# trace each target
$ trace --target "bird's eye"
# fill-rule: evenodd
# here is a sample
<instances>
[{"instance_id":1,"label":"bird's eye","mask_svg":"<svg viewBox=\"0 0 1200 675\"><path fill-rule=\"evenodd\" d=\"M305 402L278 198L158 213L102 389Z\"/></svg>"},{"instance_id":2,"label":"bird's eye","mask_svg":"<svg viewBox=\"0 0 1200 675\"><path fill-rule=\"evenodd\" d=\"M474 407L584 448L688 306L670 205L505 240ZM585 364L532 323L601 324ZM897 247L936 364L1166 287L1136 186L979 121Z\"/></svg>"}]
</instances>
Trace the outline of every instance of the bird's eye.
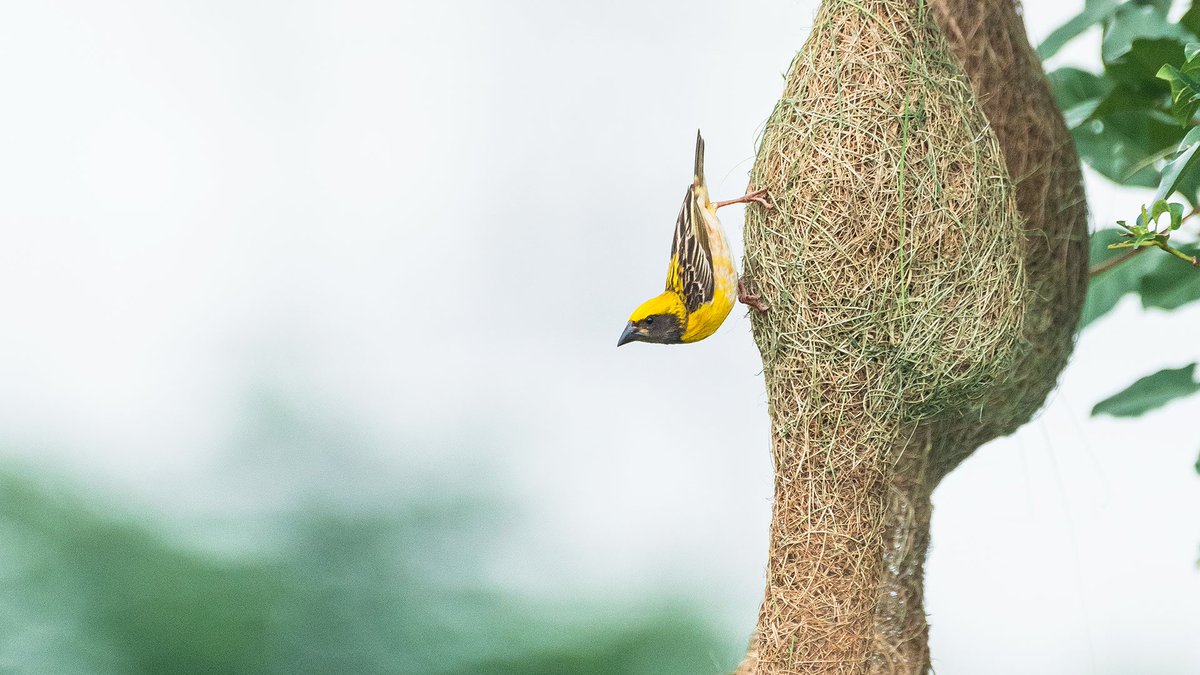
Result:
<instances>
[{"instance_id":1,"label":"bird's eye","mask_svg":"<svg viewBox=\"0 0 1200 675\"><path fill-rule=\"evenodd\" d=\"M646 326L653 325L653 317L647 317L645 321Z\"/></svg>"}]
</instances>

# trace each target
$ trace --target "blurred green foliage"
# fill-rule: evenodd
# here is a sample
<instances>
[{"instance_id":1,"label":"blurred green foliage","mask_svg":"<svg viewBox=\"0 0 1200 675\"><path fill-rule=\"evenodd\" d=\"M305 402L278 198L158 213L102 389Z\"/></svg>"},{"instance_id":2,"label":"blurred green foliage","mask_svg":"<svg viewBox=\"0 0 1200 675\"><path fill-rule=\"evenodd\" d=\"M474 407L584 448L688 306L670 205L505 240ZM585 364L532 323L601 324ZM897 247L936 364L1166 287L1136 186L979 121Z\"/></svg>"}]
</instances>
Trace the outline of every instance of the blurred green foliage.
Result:
<instances>
[{"instance_id":1,"label":"blurred green foliage","mask_svg":"<svg viewBox=\"0 0 1200 675\"><path fill-rule=\"evenodd\" d=\"M146 517L85 490L33 478L43 472L0 471L0 672L104 675L108 673L390 673L410 675L550 675L567 674L692 675L728 672L741 656L740 637L719 638L706 616L666 595L594 601L597 589L578 588L578 594L549 601L525 598L488 581L489 552L511 525L497 502L370 463L362 434L319 423L275 400L259 401L229 471L231 482L259 472L270 478L261 491L264 504L276 504L274 493L294 488L301 496L258 516L230 518L219 525L231 534L270 531L263 545L230 553L226 547L197 543L181 518Z\"/></svg>"},{"instance_id":2,"label":"blurred green foliage","mask_svg":"<svg viewBox=\"0 0 1200 675\"><path fill-rule=\"evenodd\" d=\"M1092 410L1093 415L1105 414L1117 417L1134 417L1139 416L1149 410L1160 407L1171 401L1200 391L1200 384L1195 381L1194 374L1196 363L1179 368L1163 370L1138 380L1125 390L1096 404Z\"/></svg>"},{"instance_id":3,"label":"blurred green foliage","mask_svg":"<svg viewBox=\"0 0 1200 675\"><path fill-rule=\"evenodd\" d=\"M1172 20L1171 0L1086 0L1082 11L1048 37L1037 49L1042 58L1049 58L1088 29L1098 26L1102 34L1097 73L1070 67L1051 71L1049 78L1083 161L1106 178L1124 186L1152 188L1156 191L1136 219L1121 220L1119 216L1095 214L1098 220L1119 225L1098 230L1090 241L1093 273L1081 324L1084 328L1114 308L1125 295L1138 294L1144 307L1172 310L1200 301L1200 271L1191 265L1200 249L1192 245L1175 245L1171 238L1178 231L1192 236L1200 205L1200 97L1200 4L1192 2L1183 14ZM1142 379L1094 407L1093 414L1141 415L1196 390L1177 385L1180 369L1166 369ZM1186 213L1183 205L1166 201L1177 194L1195 207ZM1158 213L1170 214L1170 222L1159 226L1154 222ZM1158 247L1171 255L1142 251L1140 247ZM1156 347L1148 340L1145 350Z\"/></svg>"}]
</instances>

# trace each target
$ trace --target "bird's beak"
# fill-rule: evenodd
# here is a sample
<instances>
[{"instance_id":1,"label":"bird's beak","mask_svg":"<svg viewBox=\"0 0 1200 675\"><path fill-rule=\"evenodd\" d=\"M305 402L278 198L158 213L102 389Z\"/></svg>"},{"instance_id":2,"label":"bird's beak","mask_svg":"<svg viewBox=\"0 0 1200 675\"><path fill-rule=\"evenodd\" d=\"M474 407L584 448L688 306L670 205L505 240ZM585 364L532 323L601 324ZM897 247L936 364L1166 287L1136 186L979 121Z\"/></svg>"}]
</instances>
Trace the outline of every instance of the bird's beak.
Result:
<instances>
[{"instance_id":1,"label":"bird's beak","mask_svg":"<svg viewBox=\"0 0 1200 675\"><path fill-rule=\"evenodd\" d=\"M617 344L618 347L630 342L637 341L640 335L639 329L631 321L629 321L621 334Z\"/></svg>"}]
</instances>

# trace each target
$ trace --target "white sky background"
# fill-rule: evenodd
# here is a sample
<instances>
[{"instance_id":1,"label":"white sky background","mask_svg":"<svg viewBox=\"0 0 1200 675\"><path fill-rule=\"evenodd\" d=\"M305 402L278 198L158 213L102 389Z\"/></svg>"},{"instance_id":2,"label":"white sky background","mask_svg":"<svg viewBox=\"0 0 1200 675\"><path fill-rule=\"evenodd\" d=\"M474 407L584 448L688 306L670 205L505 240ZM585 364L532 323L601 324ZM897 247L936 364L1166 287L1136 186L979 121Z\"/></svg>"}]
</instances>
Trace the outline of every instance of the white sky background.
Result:
<instances>
[{"instance_id":1,"label":"white sky background","mask_svg":"<svg viewBox=\"0 0 1200 675\"><path fill-rule=\"evenodd\" d=\"M782 74L807 33L816 2L208 2L5 3L0 15L0 453L47 465L170 513L216 512L238 501L215 471L248 389L267 379L371 430L403 465L443 477L486 472L493 488L521 502L523 517L496 577L529 593L604 596L676 588L725 618L731 633L752 628L763 581L771 484L765 399L748 322L739 310L711 340L683 348L612 347L630 309L661 287L674 217L688 181L695 128L707 136L707 174L716 196L735 197L744 188L757 134L782 89ZM983 448L937 492L927 594L938 673L1193 673L1200 669L1200 493L1195 474L1197 397L1132 422L1088 418L1090 405L1148 372L1199 358L1200 312L1147 313L1130 300L1085 335L1048 411L1016 435ZM1132 214L1141 194L1089 181L1093 215L1101 223ZM1026 13L1036 43L1083 3L1030 3ZM1057 61L1097 67L1095 36L1067 50ZM733 206L723 216L740 251L740 212ZM1128 359L1124 350L1155 344L1149 359Z\"/></svg>"}]
</instances>

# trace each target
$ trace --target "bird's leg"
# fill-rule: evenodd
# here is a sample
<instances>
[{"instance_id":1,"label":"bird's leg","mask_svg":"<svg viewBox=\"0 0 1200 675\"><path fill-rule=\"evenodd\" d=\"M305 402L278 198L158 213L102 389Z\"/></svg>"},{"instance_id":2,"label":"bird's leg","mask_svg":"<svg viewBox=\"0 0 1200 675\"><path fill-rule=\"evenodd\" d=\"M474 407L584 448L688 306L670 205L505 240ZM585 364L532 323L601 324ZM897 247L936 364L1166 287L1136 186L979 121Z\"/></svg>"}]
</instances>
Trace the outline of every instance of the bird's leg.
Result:
<instances>
[{"instance_id":1,"label":"bird's leg","mask_svg":"<svg viewBox=\"0 0 1200 675\"><path fill-rule=\"evenodd\" d=\"M764 303L758 294L751 293L747 290L743 279L739 276L738 283L738 301L751 307L760 312L765 312L769 310L769 306Z\"/></svg>"},{"instance_id":2,"label":"bird's leg","mask_svg":"<svg viewBox=\"0 0 1200 675\"><path fill-rule=\"evenodd\" d=\"M773 205L767 198L768 190L764 188L748 193L741 197L725 201L720 201L713 203L716 209L733 204L742 203L756 202L769 209L774 209Z\"/></svg>"}]
</instances>

